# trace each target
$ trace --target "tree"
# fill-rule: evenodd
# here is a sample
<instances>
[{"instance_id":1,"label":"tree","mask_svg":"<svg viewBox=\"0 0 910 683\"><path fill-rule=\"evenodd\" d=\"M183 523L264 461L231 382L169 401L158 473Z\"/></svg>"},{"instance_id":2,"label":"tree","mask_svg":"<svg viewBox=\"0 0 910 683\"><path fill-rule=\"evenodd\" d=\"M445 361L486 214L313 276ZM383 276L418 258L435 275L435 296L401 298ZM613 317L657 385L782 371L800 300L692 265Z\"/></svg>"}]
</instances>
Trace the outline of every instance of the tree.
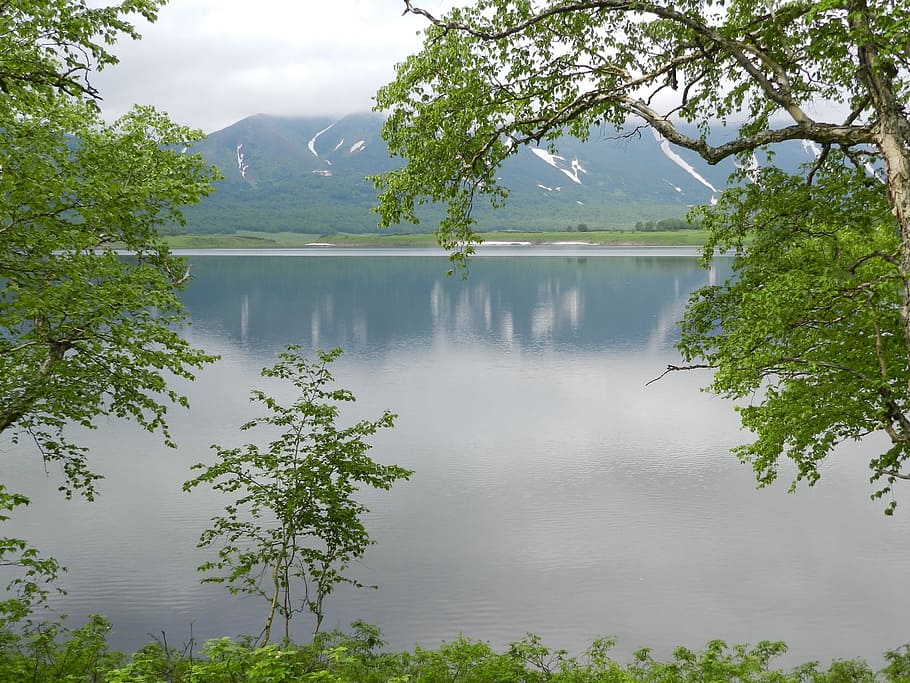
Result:
<instances>
[{"instance_id":1,"label":"tree","mask_svg":"<svg viewBox=\"0 0 910 683\"><path fill-rule=\"evenodd\" d=\"M820 464L840 442L883 432L891 443L870 457L871 480L880 483L874 497L890 495L895 478L908 478L902 467L907 455L908 349L902 336L901 302L905 283L895 255L899 240L881 186L861 169L839 166L833 158L811 185L770 167L754 183L727 191L719 211L705 211L711 249L733 249L735 278L725 283L700 289L690 301L682 325L681 351L686 362L703 362L715 368L710 387L714 392L738 400L743 425L756 434L757 440L734 450L741 459L752 464L761 485L769 483L777 477L779 456L785 452L796 465L796 481L817 482ZM890 515L896 503L892 497L885 511Z\"/></svg>"},{"instance_id":2,"label":"tree","mask_svg":"<svg viewBox=\"0 0 910 683\"><path fill-rule=\"evenodd\" d=\"M349 390L330 387L334 380L327 366L341 354L341 349L319 353L317 362L308 361L297 346L289 346L273 367L263 369L262 376L290 382L299 396L287 406L258 389L251 392L251 400L266 409L266 414L242 425L241 431L256 430L270 437L276 429L284 430L264 447L254 444L228 449L214 444L217 461L214 465L195 464L203 473L183 485L187 492L205 482L218 491L239 496L225 507L225 515L213 518L213 525L200 535L199 547L206 547L223 540L217 560L200 565L199 570L216 573L202 581L225 584L232 593L240 592L263 597L269 606L259 644L268 644L276 613L284 619L284 640L289 640L289 623L294 614L306 609L315 617L314 634L318 632L325 614L324 601L340 583L363 587L358 581L344 574L351 562L361 557L372 542L361 518L368 509L354 498L361 485L387 491L396 480L409 478L411 471L397 466L378 464L366 454L371 447L365 440L380 429L392 427L395 416L387 411L376 421L362 420L347 428L336 427L340 403L356 400ZM296 603L294 579L302 581L303 599Z\"/></svg>"},{"instance_id":3,"label":"tree","mask_svg":"<svg viewBox=\"0 0 910 683\"><path fill-rule=\"evenodd\" d=\"M170 444L165 417L168 401L186 405L185 399L167 385L169 376L192 378L194 369L213 358L181 338L179 328L185 317L177 295L186 280L187 266L170 254L155 232L156 224L179 218L177 204L195 201L208 191L211 174L199 158L174 150L193 136L150 109L138 109L110 127L99 122L88 105L60 100L41 102L40 120L6 111L0 137L4 195L0 201L0 276L6 281L0 305L0 431L11 431L15 441L25 434L37 444L46 460L62 463L67 495L78 489L91 498L95 476L87 465L85 449L74 444L65 431L73 424L90 428L99 414L131 418L149 430L161 430ZM116 248L129 249L131 257L122 257Z\"/></svg>"},{"instance_id":4,"label":"tree","mask_svg":"<svg viewBox=\"0 0 910 683\"><path fill-rule=\"evenodd\" d=\"M709 233L706 259L718 248L734 249L736 279L697 291L687 311L680 348L687 365L672 368L714 367L713 391L750 402L741 408L744 424L756 433L756 442L737 451L754 466L762 484L773 479L783 455L797 462L797 480L817 481L818 463L842 441L883 434L888 445L869 440L871 477L880 484L876 495L887 495L895 479L910 479L910 169L910 48L910 6L885 0L764 1L480 0L440 18L406 0L404 11L426 17L428 24L423 50L397 67L397 80L378 91L376 107L390 112L383 134L392 152L405 158L406 165L375 179L380 194L378 210L384 224L415 219L415 207L427 201L445 202L448 210L437 236L460 264L478 242L470 212L481 196L500 207L508 195L497 179L497 168L522 145L549 144L567 133L583 139L605 126L631 136L648 126L675 145L695 151L711 164L733 157L740 167L718 205L696 211ZM774 146L796 139L818 149L816 160L792 177L772 167ZM682 123L697 125L698 136L686 135Z\"/></svg>"},{"instance_id":5,"label":"tree","mask_svg":"<svg viewBox=\"0 0 910 683\"><path fill-rule=\"evenodd\" d=\"M24 105L33 104L41 97L67 96L93 101L100 95L90 82L91 73L118 62L109 49L119 37L141 38L128 17L138 15L151 22L156 20L158 10L167 0L127 0L107 6L91 7L78 0L14 0L4 3L0 17L0 42L4 46L0 58L0 88L7 99L15 99Z\"/></svg>"},{"instance_id":6,"label":"tree","mask_svg":"<svg viewBox=\"0 0 910 683\"><path fill-rule=\"evenodd\" d=\"M15 0L0 7L0 282L0 429L14 444L25 438L36 444L46 462L60 463L64 477L60 487L68 496L78 491L91 500L98 475L88 466L87 451L71 438L71 427L93 428L97 416L128 417L171 443L165 418L169 404L186 405L186 399L167 384L175 377L187 378L214 357L186 343L178 332L185 318L178 296L189 274L185 263L171 255L157 233L157 227L182 220L181 207L206 197L217 173L185 148L202 134L175 124L152 108L140 107L110 125L101 120L90 74L117 61L109 49L119 36L139 37L128 18L135 13L153 21L163 0L129 0L107 7L88 8L81 0ZM13 598L0 603L1 623L22 619L44 594L44 582L53 580L60 568L54 560L41 558L23 539L4 538L0 540L0 566L20 566L26 573L11 584ZM0 509L7 512L29 501L10 490L0 483Z\"/></svg>"},{"instance_id":7,"label":"tree","mask_svg":"<svg viewBox=\"0 0 910 683\"><path fill-rule=\"evenodd\" d=\"M121 34L138 37L125 16L135 12L154 20L159 0L130 0L111 7L88 9L79 1L9 3L0 15L0 160L0 276L5 284L0 300L0 432L10 432L14 441L26 434L49 460L62 463L67 495L78 489L91 498L96 475L87 467L85 450L73 443L64 432L68 425L91 427L97 415L130 417L149 430L160 430L170 443L165 418L168 401L184 405L186 400L166 384L171 376L191 378L194 371L213 357L181 340L177 327L185 321L178 294L188 277L187 265L170 253L155 231L161 225L182 221L181 206L196 202L209 193L216 172L195 155L185 153L187 146L202 134L177 125L149 107L140 107L109 126L101 120L88 77L93 70L117 61L106 49ZM132 255L125 259L117 249L127 249Z\"/></svg>"}]
</instances>

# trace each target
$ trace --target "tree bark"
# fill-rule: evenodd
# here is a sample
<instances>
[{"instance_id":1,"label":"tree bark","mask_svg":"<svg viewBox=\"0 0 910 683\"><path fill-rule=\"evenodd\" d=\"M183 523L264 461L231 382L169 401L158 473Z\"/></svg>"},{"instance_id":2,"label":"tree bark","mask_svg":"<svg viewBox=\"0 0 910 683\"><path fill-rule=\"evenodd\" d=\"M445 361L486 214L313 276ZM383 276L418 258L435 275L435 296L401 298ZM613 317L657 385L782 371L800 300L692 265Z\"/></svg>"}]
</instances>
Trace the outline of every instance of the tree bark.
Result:
<instances>
[{"instance_id":1,"label":"tree bark","mask_svg":"<svg viewBox=\"0 0 910 683\"><path fill-rule=\"evenodd\" d=\"M270 601L270 605L265 624L259 644L260 647L268 644L270 640L271 629L278 603L278 598L280 590L279 576L280 572L280 563L276 562L273 568L272 575L272 581L273 593Z\"/></svg>"},{"instance_id":2,"label":"tree bark","mask_svg":"<svg viewBox=\"0 0 910 683\"><path fill-rule=\"evenodd\" d=\"M880 152L885 165L888 195L899 230L900 243L898 257L900 274L904 283L904 295L900 311L908 360L910 362L910 121L895 93L893 72L880 58L874 39L866 0L854 0L849 16L850 27L857 37L857 55L860 77L868 91L872 106L877 115L874 130L874 144Z\"/></svg>"},{"instance_id":3,"label":"tree bark","mask_svg":"<svg viewBox=\"0 0 910 683\"><path fill-rule=\"evenodd\" d=\"M906 130L909 126L905 118L884 112L879 123L881 140L877 145L881 151L886 166L888 191L892 209L898 224L900 233L899 262L899 270L904 282L904 295L900 313L903 324L908 360L910 360L910 137Z\"/></svg>"}]
</instances>

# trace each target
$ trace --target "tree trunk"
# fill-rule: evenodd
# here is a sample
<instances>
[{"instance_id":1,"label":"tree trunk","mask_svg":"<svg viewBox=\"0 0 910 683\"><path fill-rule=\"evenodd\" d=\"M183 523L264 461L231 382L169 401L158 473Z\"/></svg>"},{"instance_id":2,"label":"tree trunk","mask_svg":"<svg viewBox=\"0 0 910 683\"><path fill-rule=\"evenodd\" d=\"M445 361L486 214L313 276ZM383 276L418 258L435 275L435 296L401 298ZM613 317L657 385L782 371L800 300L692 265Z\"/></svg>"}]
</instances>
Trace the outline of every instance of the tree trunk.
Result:
<instances>
[{"instance_id":1,"label":"tree trunk","mask_svg":"<svg viewBox=\"0 0 910 683\"><path fill-rule=\"evenodd\" d=\"M904 329L904 337L907 350L908 362L910 362L910 133L910 123L902 116L889 113L883 114L879 126L881 133L881 141L879 146L886 165L888 194L899 228L900 234L899 263L900 273L904 281L904 295L900 313Z\"/></svg>"},{"instance_id":2,"label":"tree trunk","mask_svg":"<svg viewBox=\"0 0 910 683\"><path fill-rule=\"evenodd\" d=\"M280 564L276 562L272 572L273 593L270 601L270 605L265 624L259 644L260 647L269 644L271 629L278 604L278 598L280 590L279 578L280 568Z\"/></svg>"},{"instance_id":3,"label":"tree trunk","mask_svg":"<svg viewBox=\"0 0 910 683\"><path fill-rule=\"evenodd\" d=\"M325 595L321 591L316 603L316 608L314 612L316 619L312 634L314 639L319 632L324 618L323 602Z\"/></svg>"},{"instance_id":4,"label":"tree trunk","mask_svg":"<svg viewBox=\"0 0 910 683\"><path fill-rule=\"evenodd\" d=\"M903 301L900 310L908 361L910 363L910 122L895 94L894 74L893 67L880 59L874 36L873 26L866 0L855 0L850 8L849 17L850 28L857 37L857 55L860 79L866 88L876 114L875 131L875 145L880 152L885 164L889 200L899 228L900 243L898 256L900 274L904 283Z\"/></svg>"}]
</instances>

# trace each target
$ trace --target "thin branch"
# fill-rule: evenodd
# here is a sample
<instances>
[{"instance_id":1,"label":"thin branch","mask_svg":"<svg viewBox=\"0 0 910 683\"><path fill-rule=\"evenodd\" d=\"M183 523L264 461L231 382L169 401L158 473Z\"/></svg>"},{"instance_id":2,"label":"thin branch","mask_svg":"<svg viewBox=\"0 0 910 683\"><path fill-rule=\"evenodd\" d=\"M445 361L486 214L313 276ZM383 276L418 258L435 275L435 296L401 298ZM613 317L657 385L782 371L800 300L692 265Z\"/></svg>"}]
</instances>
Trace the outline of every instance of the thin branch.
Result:
<instances>
[{"instance_id":1,"label":"thin branch","mask_svg":"<svg viewBox=\"0 0 910 683\"><path fill-rule=\"evenodd\" d=\"M893 255L883 252L879 250L875 250L857 260L849 269L850 273L855 275L858 268L867 261L877 258L879 258L883 260L897 268L901 267L898 259Z\"/></svg>"},{"instance_id":2,"label":"thin branch","mask_svg":"<svg viewBox=\"0 0 910 683\"><path fill-rule=\"evenodd\" d=\"M897 479L910 480L910 474L904 474L894 470L877 469L874 470L876 477L874 478L878 478L882 476L892 477Z\"/></svg>"},{"instance_id":3,"label":"thin branch","mask_svg":"<svg viewBox=\"0 0 910 683\"><path fill-rule=\"evenodd\" d=\"M852 125L871 103L871 96L867 95L862 98L858 105L846 118L843 125Z\"/></svg>"},{"instance_id":4,"label":"thin branch","mask_svg":"<svg viewBox=\"0 0 910 683\"><path fill-rule=\"evenodd\" d=\"M831 151L831 144L825 144L822 149L822 151L815 160L810 171L807 175L805 183L807 186L812 185L815 176L825 163Z\"/></svg>"},{"instance_id":5,"label":"thin branch","mask_svg":"<svg viewBox=\"0 0 910 683\"><path fill-rule=\"evenodd\" d=\"M666 370L661 375L646 382L645 387L660 380L667 375L673 372L694 370L695 369L714 369L716 366L708 364L695 364L683 366L679 366L671 364L668 364Z\"/></svg>"}]
</instances>

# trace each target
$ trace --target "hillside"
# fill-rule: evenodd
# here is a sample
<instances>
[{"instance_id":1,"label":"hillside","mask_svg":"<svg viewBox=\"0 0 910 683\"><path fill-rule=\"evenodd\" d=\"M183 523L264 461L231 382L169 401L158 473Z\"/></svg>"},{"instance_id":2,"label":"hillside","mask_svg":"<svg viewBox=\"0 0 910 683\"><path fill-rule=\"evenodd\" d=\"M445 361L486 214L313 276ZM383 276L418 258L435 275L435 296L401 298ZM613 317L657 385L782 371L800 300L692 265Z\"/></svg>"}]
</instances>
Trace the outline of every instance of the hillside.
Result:
<instances>
[{"instance_id":1,"label":"hillside","mask_svg":"<svg viewBox=\"0 0 910 683\"><path fill-rule=\"evenodd\" d=\"M391 169L401 160L391 159L379 134L383 118L375 114L353 114L340 119L279 117L257 114L211 134L193 149L225 174L212 197L187 210L188 233L233 232L239 230L320 234L376 232L375 191L365 177ZM733 168L732 161L711 167L690 152L672 149L647 129L624 138L607 129L594 131L585 143L568 137L557 142L555 154L543 148L523 148L503 166L501 178L511 192L507 207L495 212L482 205L476 211L480 230L561 230L583 223L592 229L631 228L635 223L668 217L683 218L689 206L711 202L719 193ZM812 159L812 151L795 144L778 151L776 161L790 167ZM425 211L420 226L401 225L400 231L433 231L441 211L431 208Z\"/></svg>"}]
</instances>

